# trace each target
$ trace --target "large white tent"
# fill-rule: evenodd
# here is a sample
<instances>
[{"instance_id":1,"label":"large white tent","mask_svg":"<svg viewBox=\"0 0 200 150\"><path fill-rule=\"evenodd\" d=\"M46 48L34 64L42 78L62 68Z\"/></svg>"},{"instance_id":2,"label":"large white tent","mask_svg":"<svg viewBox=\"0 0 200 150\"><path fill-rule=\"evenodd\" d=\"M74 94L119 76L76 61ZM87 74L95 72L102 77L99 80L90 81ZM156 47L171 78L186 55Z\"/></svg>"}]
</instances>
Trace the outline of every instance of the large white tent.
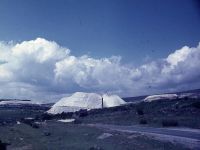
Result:
<instances>
[{"instance_id":1,"label":"large white tent","mask_svg":"<svg viewBox=\"0 0 200 150\"><path fill-rule=\"evenodd\" d=\"M103 99L103 107L111 107L118 106L126 103L125 102L125 101L120 98L119 96L115 95L109 95L105 94L102 96L98 94L94 93L89 93L77 92L72 95L68 97L65 97L61 99L56 103L53 105L51 109L46 112L53 114L58 114L64 112L73 112L77 111L81 109L88 109L86 110L102 108L102 97Z\"/></svg>"}]
</instances>

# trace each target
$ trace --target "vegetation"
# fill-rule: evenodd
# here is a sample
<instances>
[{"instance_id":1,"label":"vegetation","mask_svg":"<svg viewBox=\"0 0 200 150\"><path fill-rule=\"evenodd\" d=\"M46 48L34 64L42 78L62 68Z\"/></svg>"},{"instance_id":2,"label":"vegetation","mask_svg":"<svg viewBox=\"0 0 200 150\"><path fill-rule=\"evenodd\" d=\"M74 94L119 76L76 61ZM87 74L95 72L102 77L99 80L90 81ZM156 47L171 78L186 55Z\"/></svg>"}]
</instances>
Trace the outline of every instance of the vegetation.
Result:
<instances>
[{"instance_id":1,"label":"vegetation","mask_svg":"<svg viewBox=\"0 0 200 150\"><path fill-rule=\"evenodd\" d=\"M41 124L39 128L37 129L30 127L29 125L23 124L11 126L0 126L0 138L2 141L2 143L11 143L6 147L9 149L22 149L45 150L45 149L52 150L56 150L58 149L65 150L63 149L72 150L127 150L131 149L136 150L150 150L161 149L165 148L165 150L185 150L187 149L177 144L176 145L171 143L165 142L160 141L148 138L143 135L135 133L123 133L112 131L108 131L106 130L89 127L83 125L75 124L71 124L61 123L54 120L50 120L52 121L47 121L47 123L43 125ZM104 139L98 139L98 137L108 132L114 136Z\"/></svg>"},{"instance_id":2,"label":"vegetation","mask_svg":"<svg viewBox=\"0 0 200 150\"><path fill-rule=\"evenodd\" d=\"M137 108L137 114L140 115L144 115L143 109L139 108Z\"/></svg>"},{"instance_id":3,"label":"vegetation","mask_svg":"<svg viewBox=\"0 0 200 150\"><path fill-rule=\"evenodd\" d=\"M196 108L200 109L200 102L196 102L192 103L192 106Z\"/></svg>"},{"instance_id":4,"label":"vegetation","mask_svg":"<svg viewBox=\"0 0 200 150\"><path fill-rule=\"evenodd\" d=\"M139 123L142 124L147 124L147 120L143 119L141 119Z\"/></svg>"},{"instance_id":5,"label":"vegetation","mask_svg":"<svg viewBox=\"0 0 200 150\"><path fill-rule=\"evenodd\" d=\"M81 110L75 113L63 113L55 115L44 113L45 111L38 108L31 109L13 108L0 108L0 138L4 146L4 143L12 143L8 146L11 150L13 148L24 149L24 147L28 149L81 149L85 150L94 149L113 150L130 149L130 147L143 150L147 149L150 150L163 148L175 150L184 149L183 147L150 139L140 135L131 135L128 133L120 133L112 131L112 137L100 141L98 138L102 133L109 131L84 126L84 124L91 123L104 123L108 124L131 125L146 124L146 126L166 127L175 126L180 126L196 128L200 128L200 118L195 116L199 116L200 112L198 99L178 99L176 100L170 100L154 101L150 103L143 102L116 107L99 109L87 111L88 110ZM67 119L70 118L75 118L74 123L61 123L56 120L61 119ZM17 120L21 122L21 124L16 124ZM39 124L35 123L39 121Z\"/></svg>"},{"instance_id":6,"label":"vegetation","mask_svg":"<svg viewBox=\"0 0 200 150\"><path fill-rule=\"evenodd\" d=\"M176 120L169 119L171 120L166 119L164 120L162 120L162 126L165 127L169 127L178 126L178 121Z\"/></svg>"},{"instance_id":7,"label":"vegetation","mask_svg":"<svg viewBox=\"0 0 200 150\"><path fill-rule=\"evenodd\" d=\"M142 123L141 119L145 119L148 124L148 126L163 127L172 126L178 126L196 128L200 128L200 118L195 116L200 116L200 111L199 106L200 100L198 99L186 99L182 99L153 101L154 102L143 102L116 107L100 109L88 111L88 115L84 117L80 118L81 119L83 123L104 123L108 124L129 125L133 125L140 124Z\"/></svg>"}]
</instances>

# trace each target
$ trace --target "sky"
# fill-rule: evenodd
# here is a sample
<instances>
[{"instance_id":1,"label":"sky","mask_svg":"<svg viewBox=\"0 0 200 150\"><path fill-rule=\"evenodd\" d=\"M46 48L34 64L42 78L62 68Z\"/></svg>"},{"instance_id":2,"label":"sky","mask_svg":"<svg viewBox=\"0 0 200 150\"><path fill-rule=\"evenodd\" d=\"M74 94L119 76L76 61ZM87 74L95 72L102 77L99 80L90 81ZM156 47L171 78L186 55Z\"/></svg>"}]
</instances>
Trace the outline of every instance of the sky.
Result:
<instances>
[{"instance_id":1,"label":"sky","mask_svg":"<svg viewBox=\"0 0 200 150\"><path fill-rule=\"evenodd\" d=\"M200 48L199 44L200 40L200 2L197 0L169 0L167 1L155 0L64 0L0 0L0 94L2 98L24 98L37 100L47 102L52 100L56 100L63 96L77 91L102 93L104 92L118 94L124 97L184 90L196 88L200 88L200 73L199 69L200 61Z\"/></svg>"}]
</instances>

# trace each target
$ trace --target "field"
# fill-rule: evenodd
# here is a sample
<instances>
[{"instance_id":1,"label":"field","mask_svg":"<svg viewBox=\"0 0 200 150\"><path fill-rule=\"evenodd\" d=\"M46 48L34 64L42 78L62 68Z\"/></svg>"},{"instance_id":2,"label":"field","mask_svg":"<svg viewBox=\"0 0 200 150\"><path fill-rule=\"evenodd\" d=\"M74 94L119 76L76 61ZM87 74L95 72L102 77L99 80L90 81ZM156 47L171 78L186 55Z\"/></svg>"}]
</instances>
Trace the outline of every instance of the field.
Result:
<instances>
[{"instance_id":1,"label":"field","mask_svg":"<svg viewBox=\"0 0 200 150\"><path fill-rule=\"evenodd\" d=\"M69 124L61 123L54 121L50 121L42 125L37 129L31 127L25 124L16 125L12 126L0 126L0 136L2 141L6 143L12 144L8 146L8 149L19 150L27 150L31 149L38 150L59 150L63 149L72 150L137 150L139 149L144 150L148 149L149 150L163 149L178 150L185 149L179 145L174 145L170 143L166 142L159 142L161 141L151 139L141 134L133 134L129 133L113 132L105 130L101 130L96 128L89 127L82 125ZM111 136L104 139L99 138L103 133L110 134Z\"/></svg>"},{"instance_id":2,"label":"field","mask_svg":"<svg viewBox=\"0 0 200 150\"><path fill-rule=\"evenodd\" d=\"M54 116L45 114L47 107L19 107L15 108L11 107L0 107L0 139L3 145L8 145L6 149L19 150L54 150L58 149L77 150L145 150L183 150L189 148L179 143L159 140L142 133L122 132L115 130L110 130L107 128L100 128L88 125L91 124L96 124L127 125L135 125L143 127L159 127L168 128L168 127L200 129L200 118L198 117L200 113L199 103L198 99L181 99L177 100L167 100L157 101L149 103L143 102L111 108L107 108L88 111L81 111L76 113L64 114ZM58 122L58 119L65 119L67 118L74 118L77 120L73 123L66 123ZM32 119L27 123L26 118Z\"/></svg>"},{"instance_id":3,"label":"field","mask_svg":"<svg viewBox=\"0 0 200 150\"><path fill-rule=\"evenodd\" d=\"M198 99L179 99L177 100L165 100L149 102L144 102L111 108L106 108L102 110L93 110L89 112L87 116L81 118L81 121L85 123L103 123L110 124L129 125L133 125L142 124L148 126L160 127L165 126L166 121L167 122L176 122L173 126L196 128L200 129L200 117L196 117L200 115L200 110L199 106L200 104L200 100Z\"/></svg>"}]
</instances>

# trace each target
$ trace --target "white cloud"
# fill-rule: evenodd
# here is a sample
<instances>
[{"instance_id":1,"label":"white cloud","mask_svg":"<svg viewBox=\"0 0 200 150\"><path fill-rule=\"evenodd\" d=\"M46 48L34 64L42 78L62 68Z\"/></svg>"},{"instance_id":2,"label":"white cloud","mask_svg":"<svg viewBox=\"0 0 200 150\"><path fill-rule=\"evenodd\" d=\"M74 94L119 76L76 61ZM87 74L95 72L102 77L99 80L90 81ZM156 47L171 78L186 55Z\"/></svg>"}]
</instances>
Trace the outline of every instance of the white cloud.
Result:
<instances>
[{"instance_id":1,"label":"white cloud","mask_svg":"<svg viewBox=\"0 0 200 150\"><path fill-rule=\"evenodd\" d=\"M37 40L25 41L19 44L17 44L11 49L12 53L13 56L17 58L27 59L27 57L32 60L32 58L35 62L42 63L43 63L50 60L55 60L55 61L63 58L70 53L70 50L66 48L60 47L59 45L52 41L48 41L44 39L40 38L35 39Z\"/></svg>"},{"instance_id":2,"label":"white cloud","mask_svg":"<svg viewBox=\"0 0 200 150\"><path fill-rule=\"evenodd\" d=\"M60 83L65 83L65 81L67 86L68 79L69 80L74 83L83 88L87 89L91 89L95 90L99 89L103 90L104 89L109 90L118 89L122 88L122 85L126 87L129 83L130 82L127 76L131 72L130 68L123 67L120 63L120 59L119 57L115 57L99 59L94 59L87 56L78 57L70 56L56 63L55 74L57 81L60 81Z\"/></svg>"},{"instance_id":3,"label":"white cloud","mask_svg":"<svg viewBox=\"0 0 200 150\"><path fill-rule=\"evenodd\" d=\"M10 43L0 42L0 93L1 97L26 98L40 100L47 100L61 97L62 95L78 91L109 92L117 93L123 96L127 96L161 92L167 92L173 90L181 90L189 88L200 88L200 72L199 68L200 64L200 44L196 47L192 48L185 46L171 54L167 57L163 59L153 61L147 64L145 64L136 68L121 63L121 58L116 56L108 58L95 59L86 55L79 57L74 56L70 54L70 50L64 47L59 46L57 43L40 38L15 44L12 42Z\"/></svg>"},{"instance_id":4,"label":"white cloud","mask_svg":"<svg viewBox=\"0 0 200 150\"><path fill-rule=\"evenodd\" d=\"M177 50L173 53L171 54L166 58L167 62L173 66L176 66L179 62L183 62L191 52L191 49L189 47L185 46L179 50Z\"/></svg>"}]
</instances>

